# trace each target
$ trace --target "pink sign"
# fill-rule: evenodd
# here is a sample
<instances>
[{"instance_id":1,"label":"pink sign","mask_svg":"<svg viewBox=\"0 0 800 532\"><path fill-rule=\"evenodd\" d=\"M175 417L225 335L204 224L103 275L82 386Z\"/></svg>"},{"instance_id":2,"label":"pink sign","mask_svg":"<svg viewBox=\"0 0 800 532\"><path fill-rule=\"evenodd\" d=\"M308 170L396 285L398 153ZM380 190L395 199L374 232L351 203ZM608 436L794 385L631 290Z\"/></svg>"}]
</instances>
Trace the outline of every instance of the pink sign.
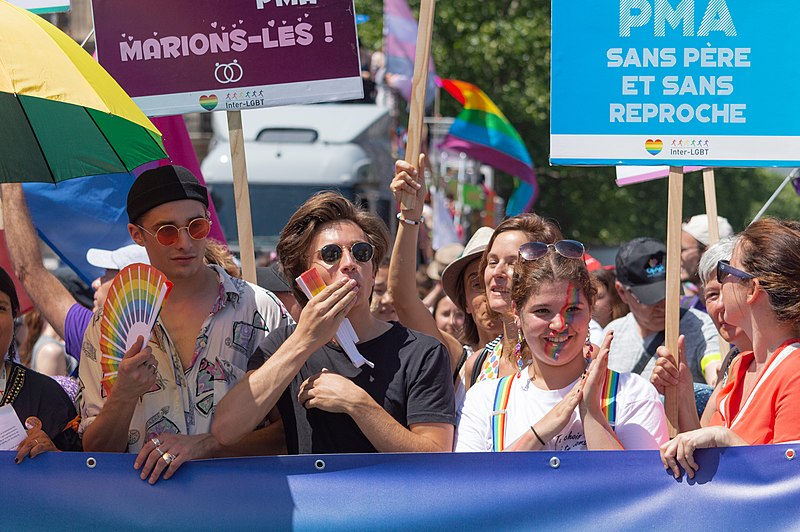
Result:
<instances>
[{"instance_id":1,"label":"pink sign","mask_svg":"<svg viewBox=\"0 0 800 532\"><path fill-rule=\"evenodd\" d=\"M131 1L93 0L98 59L147 115L154 116L203 111L231 110L360 98L362 91L353 0L143 0Z\"/></svg>"},{"instance_id":2,"label":"pink sign","mask_svg":"<svg viewBox=\"0 0 800 532\"><path fill-rule=\"evenodd\" d=\"M622 186L663 178L669 176L669 166L616 166L616 184L621 187ZM699 166L688 166L683 168L685 173L703 169L705 167Z\"/></svg>"}]
</instances>

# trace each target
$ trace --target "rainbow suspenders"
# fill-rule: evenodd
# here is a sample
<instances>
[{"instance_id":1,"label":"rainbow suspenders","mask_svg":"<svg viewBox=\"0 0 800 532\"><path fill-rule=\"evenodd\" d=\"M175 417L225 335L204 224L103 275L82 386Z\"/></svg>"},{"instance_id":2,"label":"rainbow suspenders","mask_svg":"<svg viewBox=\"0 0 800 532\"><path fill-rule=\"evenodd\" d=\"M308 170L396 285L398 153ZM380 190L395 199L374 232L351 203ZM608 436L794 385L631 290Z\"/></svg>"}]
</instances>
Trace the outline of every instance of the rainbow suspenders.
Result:
<instances>
[{"instance_id":1,"label":"rainbow suspenders","mask_svg":"<svg viewBox=\"0 0 800 532\"><path fill-rule=\"evenodd\" d=\"M510 375L500 378L495 396L492 414L492 452L498 452L504 449L505 432L507 408L514 376ZM616 398L619 382L619 373L608 369L604 383L601 405L607 421L613 430L615 430L616 420Z\"/></svg>"}]
</instances>

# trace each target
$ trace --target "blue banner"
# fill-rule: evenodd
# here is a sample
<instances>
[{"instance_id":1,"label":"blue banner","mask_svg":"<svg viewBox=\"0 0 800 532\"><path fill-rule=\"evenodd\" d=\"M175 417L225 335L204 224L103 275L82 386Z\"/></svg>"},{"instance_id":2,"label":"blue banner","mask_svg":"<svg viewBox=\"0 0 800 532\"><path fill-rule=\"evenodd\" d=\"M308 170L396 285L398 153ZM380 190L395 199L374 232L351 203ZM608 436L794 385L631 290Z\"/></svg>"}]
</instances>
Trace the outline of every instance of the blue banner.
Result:
<instances>
[{"instance_id":1,"label":"blue banner","mask_svg":"<svg viewBox=\"0 0 800 532\"><path fill-rule=\"evenodd\" d=\"M328 455L204 460L185 464L172 479L151 486L140 479L132 466L135 456L119 454L49 453L16 465L11 452L0 452L4 529L147 530L232 530L238 529L353 530L626 530L716 530L731 529L800 530L800 464L791 445L700 450L695 454L700 468L694 480L675 480L662 466L656 451L603 452L545 452L478 454L410 454Z\"/></svg>"},{"instance_id":2,"label":"blue banner","mask_svg":"<svg viewBox=\"0 0 800 532\"><path fill-rule=\"evenodd\" d=\"M800 78L800 60L795 52L794 36L798 20L796 0L773 0L764 6L748 0L574 0L552 2L551 162L555 164L753 166L797 166L800 162L800 101L795 94Z\"/></svg>"}]
</instances>

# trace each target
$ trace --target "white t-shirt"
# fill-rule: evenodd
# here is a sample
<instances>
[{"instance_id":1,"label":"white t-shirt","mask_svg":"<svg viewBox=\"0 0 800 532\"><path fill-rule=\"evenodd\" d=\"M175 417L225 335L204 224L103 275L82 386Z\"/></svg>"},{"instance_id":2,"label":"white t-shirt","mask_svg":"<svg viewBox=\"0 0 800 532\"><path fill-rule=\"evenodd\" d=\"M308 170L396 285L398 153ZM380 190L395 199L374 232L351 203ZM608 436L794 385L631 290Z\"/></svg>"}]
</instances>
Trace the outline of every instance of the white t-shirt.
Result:
<instances>
[{"instance_id":1,"label":"white t-shirt","mask_svg":"<svg viewBox=\"0 0 800 532\"><path fill-rule=\"evenodd\" d=\"M640 376L624 372L619 378L617 397L615 434L625 449L655 449L668 440L668 431L664 408L654 387ZM577 381L560 390L542 390L530 382L525 371L521 377L514 377L507 408L504 446L508 447L548 413L560 401L568 394ZM492 413L499 380L484 380L473 385L468 392L457 431L456 452L483 452L492 450ZM543 449L556 451L577 450L586 450L586 440L577 406L569 422Z\"/></svg>"}]
</instances>

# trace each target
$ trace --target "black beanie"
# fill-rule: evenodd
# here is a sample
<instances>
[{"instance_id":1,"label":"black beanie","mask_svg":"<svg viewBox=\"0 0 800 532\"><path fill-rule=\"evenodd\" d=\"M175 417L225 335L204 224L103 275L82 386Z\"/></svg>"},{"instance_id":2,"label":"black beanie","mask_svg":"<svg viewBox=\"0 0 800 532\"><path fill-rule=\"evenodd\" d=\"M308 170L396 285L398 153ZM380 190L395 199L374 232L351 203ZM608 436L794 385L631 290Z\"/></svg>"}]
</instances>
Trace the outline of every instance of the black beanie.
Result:
<instances>
[{"instance_id":1,"label":"black beanie","mask_svg":"<svg viewBox=\"0 0 800 532\"><path fill-rule=\"evenodd\" d=\"M145 171L134 182L127 196L127 211L129 220L132 224L148 211L155 207L169 202L187 199L196 200L208 207L209 204L207 190L189 170L181 166L173 165L168 165Z\"/></svg>"},{"instance_id":2,"label":"black beanie","mask_svg":"<svg viewBox=\"0 0 800 532\"><path fill-rule=\"evenodd\" d=\"M4 269L0 267L0 291L8 295L11 301L13 318L16 318L19 313L19 302L14 283L11 277Z\"/></svg>"}]
</instances>

